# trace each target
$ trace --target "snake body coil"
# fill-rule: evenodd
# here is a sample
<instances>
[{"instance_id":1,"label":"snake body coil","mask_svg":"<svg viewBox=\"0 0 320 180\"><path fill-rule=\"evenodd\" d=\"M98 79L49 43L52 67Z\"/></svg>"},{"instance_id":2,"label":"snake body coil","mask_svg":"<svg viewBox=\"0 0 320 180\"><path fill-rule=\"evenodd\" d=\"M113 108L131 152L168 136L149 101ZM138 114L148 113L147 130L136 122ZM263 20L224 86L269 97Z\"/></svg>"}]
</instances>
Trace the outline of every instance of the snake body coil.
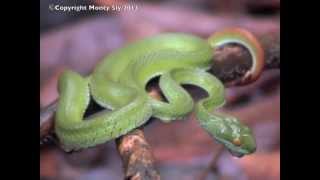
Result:
<instances>
[{"instance_id":1,"label":"snake body coil","mask_svg":"<svg viewBox=\"0 0 320 180\"><path fill-rule=\"evenodd\" d=\"M83 77L72 71L65 71L59 79L59 89L60 97L56 116L55 131L65 151L77 150L97 145L116 138L142 125L153 116L167 122L184 117L194 109L197 117L202 127L218 141L226 146L233 155L240 157L255 151L255 141L249 128L242 124L236 118L223 115L209 113L224 104L224 86L217 78L206 72L212 65L213 51L216 47L232 42L239 43L245 46L250 52L254 61L261 57L256 44L241 30L227 30L222 33L214 35L207 41L189 34L179 33L166 33L135 42L109 55L97 65L92 74L87 77ZM145 89L148 81L156 76L160 76L160 88L168 102L160 101L150 97ZM182 88L181 84L190 84L198 86L207 91L209 96L194 104L192 97ZM106 110L84 119L84 114L91 96L100 105L112 111Z\"/></svg>"}]
</instances>

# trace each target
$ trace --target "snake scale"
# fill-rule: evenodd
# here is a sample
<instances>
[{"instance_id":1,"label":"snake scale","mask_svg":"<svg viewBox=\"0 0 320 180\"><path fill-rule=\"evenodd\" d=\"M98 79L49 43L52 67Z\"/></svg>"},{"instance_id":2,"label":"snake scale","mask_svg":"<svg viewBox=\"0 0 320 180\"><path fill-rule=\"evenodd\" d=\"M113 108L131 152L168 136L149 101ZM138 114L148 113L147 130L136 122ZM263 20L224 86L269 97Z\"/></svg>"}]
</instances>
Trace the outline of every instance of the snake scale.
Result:
<instances>
[{"instance_id":1,"label":"snake scale","mask_svg":"<svg viewBox=\"0 0 320 180\"><path fill-rule=\"evenodd\" d=\"M58 89L60 95L56 114L55 131L65 151L78 150L98 145L117 138L146 123L151 117L155 117L164 122L170 122L184 117L194 110L197 119L201 126L205 130L219 142L223 144L234 156L241 157L247 154L253 153L256 149L255 139L250 129L236 118L231 116L211 112L225 103L224 85L213 75L206 71L212 66L214 49L229 43L237 43L247 48L251 55L255 69L256 62L261 61L263 57L260 45L250 32L237 28L233 28L216 32L206 40L187 33L165 33L134 42L110 54L100 62L89 76L84 77L77 73L69 70L64 71L59 78ZM149 80L160 75L159 86L167 101L161 101L149 96L146 87ZM205 90L208 96L195 103L189 93L180 86L186 84L195 85ZM91 97L97 103L106 109L91 116L83 118ZM247 77L252 79L257 77Z\"/></svg>"}]
</instances>

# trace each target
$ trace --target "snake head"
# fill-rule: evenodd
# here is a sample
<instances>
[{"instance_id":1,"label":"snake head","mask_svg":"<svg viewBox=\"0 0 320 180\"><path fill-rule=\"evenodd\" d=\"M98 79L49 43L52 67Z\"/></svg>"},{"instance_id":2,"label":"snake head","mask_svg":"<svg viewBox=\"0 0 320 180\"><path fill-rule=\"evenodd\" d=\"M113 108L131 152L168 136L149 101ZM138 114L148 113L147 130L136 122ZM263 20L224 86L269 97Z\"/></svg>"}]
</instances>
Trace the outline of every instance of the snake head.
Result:
<instances>
[{"instance_id":1,"label":"snake head","mask_svg":"<svg viewBox=\"0 0 320 180\"><path fill-rule=\"evenodd\" d=\"M223 143L227 148L230 153L234 156L239 157L239 158L244 156L255 152L256 150L256 145L255 140L252 134L250 129L247 127L243 127L243 130L240 130L243 132L240 132L239 136L233 137L232 139L228 140Z\"/></svg>"},{"instance_id":2,"label":"snake head","mask_svg":"<svg viewBox=\"0 0 320 180\"><path fill-rule=\"evenodd\" d=\"M220 116L219 119L220 124L219 122L217 125L217 117L206 122L203 126L218 142L224 145L233 156L239 157L239 158L244 156L255 152L256 150L256 144L255 139L252 132L251 132L250 128L243 124L237 119L233 117L226 117Z\"/></svg>"},{"instance_id":3,"label":"snake head","mask_svg":"<svg viewBox=\"0 0 320 180\"><path fill-rule=\"evenodd\" d=\"M226 131L224 132L220 132L220 138L217 140L219 141L225 145L225 146L232 155L237 157L241 157L255 152L256 150L256 144L255 139L252 132L251 132L250 128L243 124L237 119L234 117L224 117L224 123Z\"/></svg>"}]
</instances>

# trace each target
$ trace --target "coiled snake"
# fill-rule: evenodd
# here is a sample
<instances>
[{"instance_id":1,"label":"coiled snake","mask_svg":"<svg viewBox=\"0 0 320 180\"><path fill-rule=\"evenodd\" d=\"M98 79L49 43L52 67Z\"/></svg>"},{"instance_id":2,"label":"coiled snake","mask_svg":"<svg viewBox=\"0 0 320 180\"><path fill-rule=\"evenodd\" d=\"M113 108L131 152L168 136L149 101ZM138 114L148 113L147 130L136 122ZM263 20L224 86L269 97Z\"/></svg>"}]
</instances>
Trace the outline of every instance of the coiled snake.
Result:
<instances>
[{"instance_id":1,"label":"coiled snake","mask_svg":"<svg viewBox=\"0 0 320 180\"><path fill-rule=\"evenodd\" d=\"M67 70L60 76L58 89L60 95L56 114L55 131L65 151L77 150L101 144L119 137L140 126L149 120L151 116L156 117L166 123L184 117L194 110L197 118L202 127L219 142L223 144L234 156L240 157L254 152L256 148L255 140L250 129L234 117L211 112L224 104L224 85L213 75L205 71L212 66L214 49L228 43L238 43L249 49L253 62L253 71L261 70L262 66L255 62L263 60L263 52L258 42L252 34L242 29L234 28L216 32L207 41L190 34L180 33L166 33L147 38L133 43L110 54L98 64L91 75L84 77L75 72ZM168 102L157 100L149 96L146 90L146 83L156 76L160 76L159 85L162 92ZM207 97L194 104L192 97L180 86L184 84L189 84L201 87L208 93ZM90 96L100 105L108 109L84 120L84 114L89 103ZM253 72L249 72L251 80L255 79L258 75Z\"/></svg>"}]
</instances>

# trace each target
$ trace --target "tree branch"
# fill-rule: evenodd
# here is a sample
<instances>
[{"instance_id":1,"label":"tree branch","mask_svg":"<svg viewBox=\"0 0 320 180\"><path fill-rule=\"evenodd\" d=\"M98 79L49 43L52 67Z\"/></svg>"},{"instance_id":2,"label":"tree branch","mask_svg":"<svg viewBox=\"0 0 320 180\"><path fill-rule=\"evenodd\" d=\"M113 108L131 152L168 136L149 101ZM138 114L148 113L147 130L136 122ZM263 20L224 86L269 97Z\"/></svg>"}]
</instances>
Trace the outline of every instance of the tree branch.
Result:
<instances>
[{"instance_id":1,"label":"tree branch","mask_svg":"<svg viewBox=\"0 0 320 180\"><path fill-rule=\"evenodd\" d=\"M116 140L118 151L122 159L124 167L125 175L125 179L136 180L160 180L160 176L155 167L154 166L154 160L151 148L145 138L142 127L131 132L126 135L121 137Z\"/></svg>"}]
</instances>

